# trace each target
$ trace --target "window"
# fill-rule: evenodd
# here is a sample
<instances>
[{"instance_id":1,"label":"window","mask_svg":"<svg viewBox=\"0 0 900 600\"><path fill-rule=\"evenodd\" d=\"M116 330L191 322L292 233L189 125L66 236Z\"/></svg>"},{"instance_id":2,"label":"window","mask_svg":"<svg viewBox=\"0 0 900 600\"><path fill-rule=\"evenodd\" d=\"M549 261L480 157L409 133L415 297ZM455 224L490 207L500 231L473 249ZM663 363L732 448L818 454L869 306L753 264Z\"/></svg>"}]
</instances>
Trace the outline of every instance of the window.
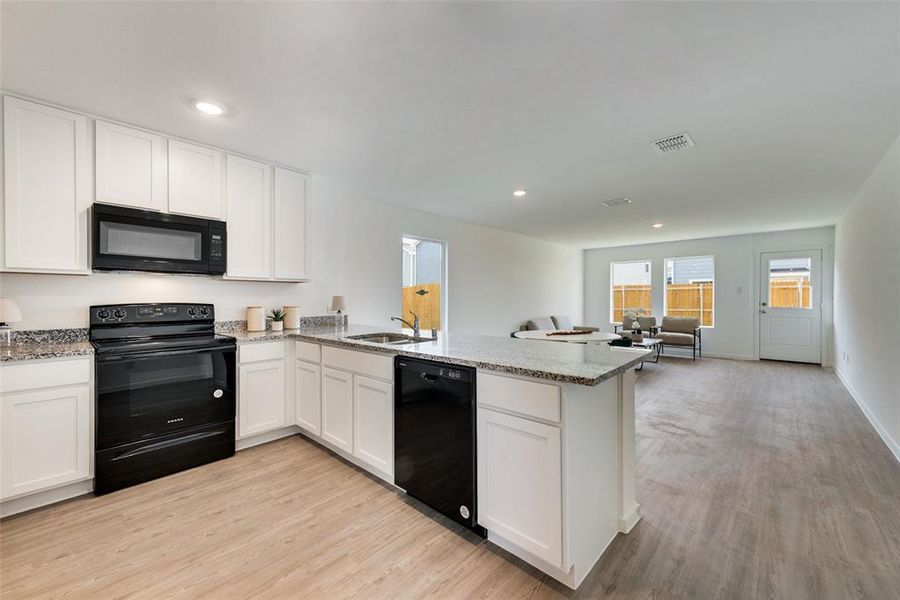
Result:
<instances>
[{"instance_id":1,"label":"window","mask_svg":"<svg viewBox=\"0 0 900 600\"><path fill-rule=\"evenodd\" d=\"M665 316L686 317L698 318L702 327L714 327L714 279L715 265L713 256L702 256L665 259L665 297L664 312Z\"/></svg>"},{"instance_id":2,"label":"window","mask_svg":"<svg viewBox=\"0 0 900 600\"><path fill-rule=\"evenodd\" d=\"M769 261L769 306L773 308L793 308L810 309L812 292L810 280L811 258L773 259Z\"/></svg>"},{"instance_id":3,"label":"window","mask_svg":"<svg viewBox=\"0 0 900 600\"><path fill-rule=\"evenodd\" d=\"M612 323L620 323L625 312L636 314L650 314L652 310L651 279L651 265L649 260L642 261L622 262L611 262L611 311L610 318Z\"/></svg>"},{"instance_id":4,"label":"window","mask_svg":"<svg viewBox=\"0 0 900 600\"><path fill-rule=\"evenodd\" d=\"M403 236L402 242L402 318L412 322L416 314L420 320L420 326L423 331L430 329L442 329L446 307L444 296L446 292L444 257L444 243L442 242L407 236Z\"/></svg>"}]
</instances>

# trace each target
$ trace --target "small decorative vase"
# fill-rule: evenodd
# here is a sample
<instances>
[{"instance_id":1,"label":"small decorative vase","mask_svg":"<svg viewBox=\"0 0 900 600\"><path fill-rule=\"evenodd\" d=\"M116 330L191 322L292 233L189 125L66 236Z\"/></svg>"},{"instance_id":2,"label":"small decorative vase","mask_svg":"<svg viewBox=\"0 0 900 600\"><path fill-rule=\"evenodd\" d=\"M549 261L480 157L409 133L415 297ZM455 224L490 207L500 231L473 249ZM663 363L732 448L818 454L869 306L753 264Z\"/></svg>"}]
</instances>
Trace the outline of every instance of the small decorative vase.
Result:
<instances>
[{"instance_id":1,"label":"small decorative vase","mask_svg":"<svg viewBox=\"0 0 900 600\"><path fill-rule=\"evenodd\" d=\"M266 327L266 323L263 306L248 306L246 310L247 331L265 331Z\"/></svg>"},{"instance_id":2,"label":"small decorative vase","mask_svg":"<svg viewBox=\"0 0 900 600\"><path fill-rule=\"evenodd\" d=\"M292 305L288 306L284 306L283 309L285 313L284 324L284 329L299 329L300 325L300 307L297 305Z\"/></svg>"},{"instance_id":3,"label":"small decorative vase","mask_svg":"<svg viewBox=\"0 0 900 600\"><path fill-rule=\"evenodd\" d=\"M272 321L271 323L271 327L272 331L278 332L283 331L284 327L284 321Z\"/></svg>"}]
</instances>

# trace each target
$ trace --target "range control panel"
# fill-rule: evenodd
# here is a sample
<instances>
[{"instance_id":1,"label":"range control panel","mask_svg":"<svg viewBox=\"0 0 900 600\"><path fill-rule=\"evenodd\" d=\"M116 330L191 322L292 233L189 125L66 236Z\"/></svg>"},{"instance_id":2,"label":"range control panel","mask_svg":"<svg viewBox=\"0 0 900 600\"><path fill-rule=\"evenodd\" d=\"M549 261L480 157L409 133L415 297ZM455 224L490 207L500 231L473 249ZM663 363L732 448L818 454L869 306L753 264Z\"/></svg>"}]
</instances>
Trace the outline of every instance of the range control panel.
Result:
<instances>
[{"instance_id":1,"label":"range control panel","mask_svg":"<svg viewBox=\"0 0 900 600\"><path fill-rule=\"evenodd\" d=\"M140 304L91 306L90 311L90 324L120 324L155 322L194 321L214 321L214 306L210 304L170 303L166 304Z\"/></svg>"}]
</instances>

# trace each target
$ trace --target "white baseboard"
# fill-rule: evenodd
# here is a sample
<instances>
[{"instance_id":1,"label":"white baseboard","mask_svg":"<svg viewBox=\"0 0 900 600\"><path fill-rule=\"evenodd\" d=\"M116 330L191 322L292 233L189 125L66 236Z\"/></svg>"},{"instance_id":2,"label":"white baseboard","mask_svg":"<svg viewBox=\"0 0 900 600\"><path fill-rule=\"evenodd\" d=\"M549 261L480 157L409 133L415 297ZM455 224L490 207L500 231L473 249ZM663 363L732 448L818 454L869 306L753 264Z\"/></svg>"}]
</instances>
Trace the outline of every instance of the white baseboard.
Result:
<instances>
[{"instance_id":1,"label":"white baseboard","mask_svg":"<svg viewBox=\"0 0 900 600\"><path fill-rule=\"evenodd\" d=\"M626 534L630 532L633 528L641 519L640 506L639 504L635 503L633 507L622 517L620 519L620 524L619 531Z\"/></svg>"},{"instance_id":2,"label":"white baseboard","mask_svg":"<svg viewBox=\"0 0 900 600\"><path fill-rule=\"evenodd\" d=\"M856 393L843 374L838 369L834 369L834 371L872 426L892 453L896 460L900 463L900 444L892 438L888 431L883 426L862 400L860 396Z\"/></svg>"},{"instance_id":3,"label":"white baseboard","mask_svg":"<svg viewBox=\"0 0 900 600\"><path fill-rule=\"evenodd\" d=\"M0 517L6 517L88 494L93 491L93 478L92 478L10 499L0 503Z\"/></svg>"},{"instance_id":4,"label":"white baseboard","mask_svg":"<svg viewBox=\"0 0 900 600\"><path fill-rule=\"evenodd\" d=\"M756 357L748 355L735 355L720 353L715 353L705 352L702 357L697 358L717 358L735 360L751 361L755 361L759 360Z\"/></svg>"},{"instance_id":5,"label":"white baseboard","mask_svg":"<svg viewBox=\"0 0 900 600\"><path fill-rule=\"evenodd\" d=\"M296 434L302 431L297 425L290 425L290 426L248 437L236 440L236 451L244 450L258 445L263 444Z\"/></svg>"}]
</instances>

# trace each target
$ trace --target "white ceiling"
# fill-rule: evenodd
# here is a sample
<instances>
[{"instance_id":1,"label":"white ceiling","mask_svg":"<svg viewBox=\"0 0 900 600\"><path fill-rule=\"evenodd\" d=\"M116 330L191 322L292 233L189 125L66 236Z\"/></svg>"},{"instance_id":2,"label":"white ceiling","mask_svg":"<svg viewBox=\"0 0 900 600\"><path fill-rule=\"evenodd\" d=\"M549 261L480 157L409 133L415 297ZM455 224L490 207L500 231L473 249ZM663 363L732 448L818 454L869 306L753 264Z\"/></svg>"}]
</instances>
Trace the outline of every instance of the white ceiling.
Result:
<instances>
[{"instance_id":1,"label":"white ceiling","mask_svg":"<svg viewBox=\"0 0 900 600\"><path fill-rule=\"evenodd\" d=\"M900 130L900 3L396 3L392 4L258 3L21 3L4 0L2 7L2 88L295 166L318 176L337 195L394 203L572 245L593 247L833 224ZM231 115L216 122L189 109L190 98L207 95L227 102ZM684 130L694 136L695 149L660 155L649 142ZM625 195L635 201L625 208L606 209L599 202ZM512 189L527 188L527 198L513 199ZM649 226L657 220L667 225L658 231Z\"/></svg>"}]
</instances>

